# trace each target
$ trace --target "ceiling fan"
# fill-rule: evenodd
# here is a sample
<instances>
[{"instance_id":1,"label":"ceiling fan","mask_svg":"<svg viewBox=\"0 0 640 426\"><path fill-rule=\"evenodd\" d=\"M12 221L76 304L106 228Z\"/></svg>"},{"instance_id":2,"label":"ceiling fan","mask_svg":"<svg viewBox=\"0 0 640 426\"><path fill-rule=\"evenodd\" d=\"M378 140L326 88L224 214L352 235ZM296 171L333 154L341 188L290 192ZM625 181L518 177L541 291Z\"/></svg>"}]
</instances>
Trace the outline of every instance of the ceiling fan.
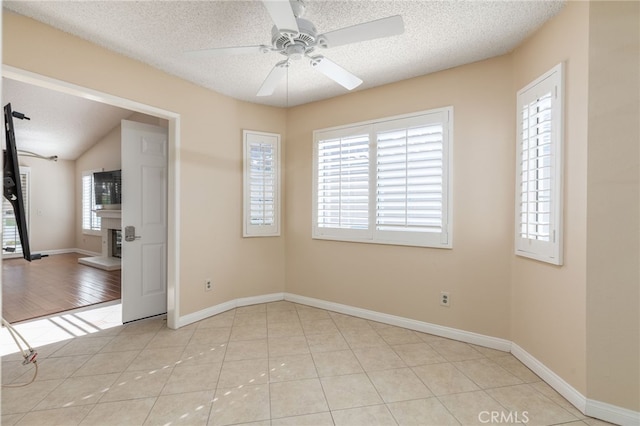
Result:
<instances>
[{"instance_id":1,"label":"ceiling fan","mask_svg":"<svg viewBox=\"0 0 640 426\"><path fill-rule=\"evenodd\" d=\"M303 18L306 7L302 0L264 0L263 2L274 23L272 30L271 46L264 45L215 48L186 52L186 55L193 57L209 57L223 55L235 55L276 52L284 55L286 59L276 63L258 91L257 96L271 96L278 84L286 74L291 60L309 59L310 66L350 91L360 85L362 80L332 61L322 55L316 54L316 49L323 49L401 34L405 31L402 17L398 15L367 22L320 34L319 35L313 23Z\"/></svg>"}]
</instances>

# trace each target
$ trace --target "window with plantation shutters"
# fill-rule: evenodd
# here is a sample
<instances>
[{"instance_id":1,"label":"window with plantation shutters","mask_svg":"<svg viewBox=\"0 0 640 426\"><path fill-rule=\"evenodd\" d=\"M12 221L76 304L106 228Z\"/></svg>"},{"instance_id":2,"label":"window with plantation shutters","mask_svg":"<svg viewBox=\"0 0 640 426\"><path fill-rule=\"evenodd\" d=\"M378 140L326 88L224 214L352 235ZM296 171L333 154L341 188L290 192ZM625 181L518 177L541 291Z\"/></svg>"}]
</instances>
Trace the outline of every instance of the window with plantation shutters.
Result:
<instances>
[{"instance_id":1,"label":"window with plantation shutters","mask_svg":"<svg viewBox=\"0 0 640 426\"><path fill-rule=\"evenodd\" d=\"M368 230L369 221L369 135L358 128L354 128L340 136L333 137L329 134L329 138L318 142L317 173L317 224L319 228L351 230L356 232Z\"/></svg>"},{"instance_id":2,"label":"window with plantation shutters","mask_svg":"<svg viewBox=\"0 0 640 426\"><path fill-rule=\"evenodd\" d=\"M517 173L516 194L516 254L558 265L562 264L562 119L562 64L560 64L518 92L517 97L518 118L517 133L518 138L516 163Z\"/></svg>"},{"instance_id":3,"label":"window with plantation shutters","mask_svg":"<svg viewBox=\"0 0 640 426\"><path fill-rule=\"evenodd\" d=\"M2 249L3 257L13 257L13 255L21 256L22 248L15 215L13 207L9 201L3 197L2 202ZM30 170L28 167L20 167L20 171L21 187L27 226L29 226L29 208L30 202L29 198Z\"/></svg>"},{"instance_id":4,"label":"window with plantation shutters","mask_svg":"<svg viewBox=\"0 0 640 426\"><path fill-rule=\"evenodd\" d=\"M101 235L101 225L100 218L96 213L95 190L93 173L98 172L103 170L82 171L82 229L84 234L93 235Z\"/></svg>"},{"instance_id":5,"label":"window with plantation shutters","mask_svg":"<svg viewBox=\"0 0 640 426\"><path fill-rule=\"evenodd\" d=\"M394 117L314 132L314 177L313 238L446 248L451 248L451 214L449 193L451 134L453 109L449 107L400 117Z\"/></svg>"},{"instance_id":6,"label":"window with plantation shutters","mask_svg":"<svg viewBox=\"0 0 640 426\"><path fill-rule=\"evenodd\" d=\"M244 160L243 164L244 176L244 203L243 237L269 236L280 236L280 180L279 175L280 163L280 138L278 134L250 131L244 130L243 135L243 144Z\"/></svg>"}]
</instances>

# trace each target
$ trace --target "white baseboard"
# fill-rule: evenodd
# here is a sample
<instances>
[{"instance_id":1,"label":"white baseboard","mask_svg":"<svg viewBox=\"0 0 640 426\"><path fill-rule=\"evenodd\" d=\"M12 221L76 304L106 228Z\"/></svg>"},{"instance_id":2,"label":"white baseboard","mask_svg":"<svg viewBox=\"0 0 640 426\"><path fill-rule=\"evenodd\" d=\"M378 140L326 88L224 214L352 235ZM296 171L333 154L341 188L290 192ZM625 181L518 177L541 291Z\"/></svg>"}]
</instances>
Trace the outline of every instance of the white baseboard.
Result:
<instances>
[{"instance_id":1,"label":"white baseboard","mask_svg":"<svg viewBox=\"0 0 640 426\"><path fill-rule=\"evenodd\" d=\"M76 248L72 248L74 249L69 249L69 251L67 252L71 253L73 252L89 256L101 256L102 254L103 253L89 251L87 250Z\"/></svg>"},{"instance_id":2,"label":"white baseboard","mask_svg":"<svg viewBox=\"0 0 640 426\"><path fill-rule=\"evenodd\" d=\"M71 248L66 248L68 249L62 249L44 250L40 251L36 250L32 250L32 254L36 253L40 254L44 256L53 255L66 254L75 252L75 249Z\"/></svg>"},{"instance_id":3,"label":"white baseboard","mask_svg":"<svg viewBox=\"0 0 640 426\"><path fill-rule=\"evenodd\" d=\"M578 409L587 416L592 417L612 423L625 426L636 426L640 425L640 412L627 409L587 398L538 360L515 343L512 343L512 354Z\"/></svg>"},{"instance_id":4,"label":"white baseboard","mask_svg":"<svg viewBox=\"0 0 640 426\"><path fill-rule=\"evenodd\" d=\"M273 302L280 301L284 300L284 293L271 293L273 294L262 295L236 299L236 306L239 307L252 305L256 304Z\"/></svg>"},{"instance_id":5,"label":"white baseboard","mask_svg":"<svg viewBox=\"0 0 640 426\"><path fill-rule=\"evenodd\" d=\"M271 294L235 299L183 316L179 317L177 326L179 328L193 323L238 307L270 302L279 301L284 299L284 293L274 293Z\"/></svg>"},{"instance_id":6,"label":"white baseboard","mask_svg":"<svg viewBox=\"0 0 640 426\"><path fill-rule=\"evenodd\" d=\"M101 253L92 252L87 250L76 248L67 248L65 249L39 250L32 250L32 254L37 253L43 255L55 255L71 253L77 253L89 256L100 256ZM22 253L16 253L14 254L3 254L3 259L22 258Z\"/></svg>"},{"instance_id":7,"label":"white baseboard","mask_svg":"<svg viewBox=\"0 0 640 426\"><path fill-rule=\"evenodd\" d=\"M640 412L630 410L595 400L587 399L586 402L586 415L624 426L636 426L640 425Z\"/></svg>"},{"instance_id":8,"label":"white baseboard","mask_svg":"<svg viewBox=\"0 0 640 426\"><path fill-rule=\"evenodd\" d=\"M90 256L100 256L100 253L96 253L81 249L77 248L67 248L65 249L57 249L49 250L35 251L38 253L45 255L55 255L73 253L77 253Z\"/></svg>"},{"instance_id":9,"label":"white baseboard","mask_svg":"<svg viewBox=\"0 0 640 426\"><path fill-rule=\"evenodd\" d=\"M559 376L518 345L508 340L457 329L378 312L313 298L287 293L275 293L264 295L236 299L178 318L178 327L184 326L237 307L284 300L387 324L422 332L511 353L572 404L585 415L624 426L640 426L640 413L620 407L598 401L588 399Z\"/></svg>"},{"instance_id":10,"label":"white baseboard","mask_svg":"<svg viewBox=\"0 0 640 426\"><path fill-rule=\"evenodd\" d=\"M285 300L362 318L387 324L422 332L490 348L509 352L511 348L511 342L507 340L452 328L406 318L331 302L288 293L284 293Z\"/></svg>"},{"instance_id":11,"label":"white baseboard","mask_svg":"<svg viewBox=\"0 0 640 426\"><path fill-rule=\"evenodd\" d=\"M511 353L526 366L530 369L579 410L585 414L586 401L586 397L569 384L563 379L526 351L515 343L512 343Z\"/></svg>"}]
</instances>

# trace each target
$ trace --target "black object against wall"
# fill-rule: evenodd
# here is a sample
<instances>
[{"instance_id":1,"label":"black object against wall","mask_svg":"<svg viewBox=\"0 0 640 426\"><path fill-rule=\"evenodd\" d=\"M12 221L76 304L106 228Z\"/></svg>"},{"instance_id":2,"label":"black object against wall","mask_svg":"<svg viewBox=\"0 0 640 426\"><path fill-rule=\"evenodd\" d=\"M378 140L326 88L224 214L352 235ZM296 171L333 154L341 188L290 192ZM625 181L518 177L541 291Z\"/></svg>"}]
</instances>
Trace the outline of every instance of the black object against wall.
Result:
<instances>
[{"instance_id":1,"label":"black object against wall","mask_svg":"<svg viewBox=\"0 0 640 426\"><path fill-rule=\"evenodd\" d=\"M30 120L23 114L12 110L9 102L4 108L5 136L6 146L3 152L4 156L3 175L3 192L4 196L11 204L13 208L20 239L24 259L28 261L40 259L42 254L32 254L30 250L26 219L26 214L23 197L14 130L13 118Z\"/></svg>"}]
</instances>

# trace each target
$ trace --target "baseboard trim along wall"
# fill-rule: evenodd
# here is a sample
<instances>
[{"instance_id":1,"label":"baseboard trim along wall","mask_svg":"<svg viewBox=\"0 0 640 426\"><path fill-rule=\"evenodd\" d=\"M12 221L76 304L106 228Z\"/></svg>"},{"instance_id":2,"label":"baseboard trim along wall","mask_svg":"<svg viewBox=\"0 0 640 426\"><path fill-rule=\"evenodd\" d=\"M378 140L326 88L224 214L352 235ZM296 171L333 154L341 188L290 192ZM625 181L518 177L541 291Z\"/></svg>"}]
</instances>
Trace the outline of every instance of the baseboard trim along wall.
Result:
<instances>
[{"instance_id":1,"label":"baseboard trim along wall","mask_svg":"<svg viewBox=\"0 0 640 426\"><path fill-rule=\"evenodd\" d=\"M247 306L255 304L266 303L284 300L284 293L275 293L270 294L236 299L219 304L178 318L178 328L188 325L192 323L196 322L241 306Z\"/></svg>"},{"instance_id":2,"label":"baseboard trim along wall","mask_svg":"<svg viewBox=\"0 0 640 426\"><path fill-rule=\"evenodd\" d=\"M293 302L362 318L370 320L426 333L503 351L509 352L511 347L511 342L507 340L452 328L392 315L322 300L315 299L288 293L284 293L284 299Z\"/></svg>"},{"instance_id":3,"label":"baseboard trim along wall","mask_svg":"<svg viewBox=\"0 0 640 426\"><path fill-rule=\"evenodd\" d=\"M60 251L60 253L50 253L53 254L72 253L76 253L89 256L93 256L93 257L97 256L101 256L101 253L97 252L94 252L82 249L76 248L72 249L68 249L67 251Z\"/></svg>"},{"instance_id":4,"label":"baseboard trim along wall","mask_svg":"<svg viewBox=\"0 0 640 426\"><path fill-rule=\"evenodd\" d=\"M73 253L78 253L83 255L92 256L100 256L101 254L77 248L69 248L65 249L41 250L32 250L32 253L37 253L43 255L53 255ZM3 259L21 258L23 257L22 253L17 253L13 254L3 254Z\"/></svg>"},{"instance_id":5,"label":"baseboard trim along wall","mask_svg":"<svg viewBox=\"0 0 640 426\"><path fill-rule=\"evenodd\" d=\"M518 345L512 342L511 345L511 353L526 366L536 374L578 409L585 414L586 398L579 392L559 376L530 354Z\"/></svg>"},{"instance_id":6,"label":"baseboard trim along wall","mask_svg":"<svg viewBox=\"0 0 640 426\"><path fill-rule=\"evenodd\" d=\"M559 376L517 344L508 340L429 323L318 299L293 294L284 292L236 299L178 318L178 327L182 327L238 307L284 300L305 305L413 330L511 353L572 404L585 415L624 426L636 426L640 424L640 413L620 407L598 401L588 399Z\"/></svg>"},{"instance_id":7,"label":"baseboard trim along wall","mask_svg":"<svg viewBox=\"0 0 640 426\"><path fill-rule=\"evenodd\" d=\"M635 426L640 425L640 412L630 410L595 400L587 399L586 402L586 415L592 417L608 421L608 422L625 426Z\"/></svg>"}]
</instances>

